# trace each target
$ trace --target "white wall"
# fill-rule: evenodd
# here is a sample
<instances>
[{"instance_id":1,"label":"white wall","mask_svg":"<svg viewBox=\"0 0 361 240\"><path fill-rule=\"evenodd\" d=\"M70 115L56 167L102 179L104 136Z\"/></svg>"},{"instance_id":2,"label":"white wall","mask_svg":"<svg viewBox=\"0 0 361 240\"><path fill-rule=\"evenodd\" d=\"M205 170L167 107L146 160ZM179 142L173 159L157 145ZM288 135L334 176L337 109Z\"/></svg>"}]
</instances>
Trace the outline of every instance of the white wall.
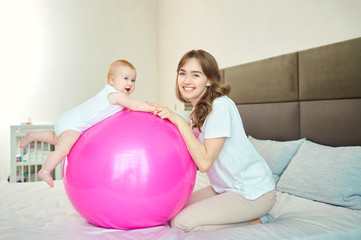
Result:
<instances>
[{"instance_id":1,"label":"white wall","mask_svg":"<svg viewBox=\"0 0 361 240\"><path fill-rule=\"evenodd\" d=\"M305 49L354 38L361 37L361 0L355 0L263 0L158 0L158 84L159 102L172 108L176 105L179 110L182 106L177 100L174 93L175 80L177 64L183 54L192 49L203 49L211 53L217 60L221 68L227 67Z\"/></svg>"},{"instance_id":2,"label":"white wall","mask_svg":"<svg viewBox=\"0 0 361 240\"><path fill-rule=\"evenodd\" d=\"M136 89L132 96L153 102L157 102L157 70L156 66L157 52L157 9L156 0L50 0L0 0L0 82L1 90L0 98L2 113L0 119L0 177L3 182L10 174L10 125L16 125L27 121L30 116L33 123L53 123L58 115L82 102L97 93L105 85L108 66L112 61L123 58L128 60L134 64L138 71Z\"/></svg>"}]
</instances>

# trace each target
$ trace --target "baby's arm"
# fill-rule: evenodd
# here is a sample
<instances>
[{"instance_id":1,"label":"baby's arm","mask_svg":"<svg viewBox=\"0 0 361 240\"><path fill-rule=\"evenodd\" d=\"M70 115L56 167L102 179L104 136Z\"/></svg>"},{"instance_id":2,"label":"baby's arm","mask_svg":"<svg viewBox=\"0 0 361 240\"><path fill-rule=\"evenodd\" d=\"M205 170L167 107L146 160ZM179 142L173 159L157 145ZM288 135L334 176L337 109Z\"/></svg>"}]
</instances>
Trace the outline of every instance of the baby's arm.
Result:
<instances>
[{"instance_id":1,"label":"baby's arm","mask_svg":"<svg viewBox=\"0 0 361 240\"><path fill-rule=\"evenodd\" d=\"M153 112L155 108L155 107L144 101L140 100L133 99L131 98L127 95L123 93L117 92L116 92L108 95L108 100L110 104L117 105L121 105L131 110L138 111L149 112Z\"/></svg>"}]
</instances>

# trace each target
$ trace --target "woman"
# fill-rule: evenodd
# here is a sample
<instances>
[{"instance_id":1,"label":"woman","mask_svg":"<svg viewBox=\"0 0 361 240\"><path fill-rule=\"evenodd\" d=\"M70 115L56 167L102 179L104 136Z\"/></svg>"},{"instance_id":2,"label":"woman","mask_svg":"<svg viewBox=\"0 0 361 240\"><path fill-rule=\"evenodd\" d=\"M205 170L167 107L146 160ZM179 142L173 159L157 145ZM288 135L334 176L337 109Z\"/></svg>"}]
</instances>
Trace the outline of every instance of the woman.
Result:
<instances>
[{"instance_id":1,"label":"woman","mask_svg":"<svg viewBox=\"0 0 361 240\"><path fill-rule=\"evenodd\" d=\"M192 50L185 54L180 61L177 70L177 97L184 102L190 102L193 106L189 124L180 116L163 106L157 106L155 112L159 117L169 120L177 126L198 169L202 172L207 172L211 185L194 192L185 206L170 222L171 226L186 231L208 231L258 222L263 223L259 218L268 213L275 203L275 186L270 169L265 161L256 151L248 140L237 108L232 100L226 96L230 91L229 85L221 84L221 77L217 62L212 55L202 50ZM197 140L193 131L201 132Z\"/></svg>"}]
</instances>

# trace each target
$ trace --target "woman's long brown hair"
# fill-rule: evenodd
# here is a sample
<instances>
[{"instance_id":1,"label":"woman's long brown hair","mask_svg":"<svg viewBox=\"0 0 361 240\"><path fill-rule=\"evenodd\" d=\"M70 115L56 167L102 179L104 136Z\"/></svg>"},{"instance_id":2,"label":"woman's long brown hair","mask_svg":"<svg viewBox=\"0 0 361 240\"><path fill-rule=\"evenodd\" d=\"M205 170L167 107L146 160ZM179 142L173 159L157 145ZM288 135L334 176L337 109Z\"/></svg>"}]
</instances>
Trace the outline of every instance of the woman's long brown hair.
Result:
<instances>
[{"instance_id":1,"label":"woman's long brown hair","mask_svg":"<svg viewBox=\"0 0 361 240\"><path fill-rule=\"evenodd\" d=\"M201 128L206 118L212 111L212 104L215 99L222 96L229 94L230 90L230 86L222 83L222 79L218 65L214 57L206 51L200 49L198 50L192 50L186 53L181 59L178 65L177 70L178 75L181 68L189 59L193 58L197 59L201 66L203 72L207 78L211 81L211 85L209 86L204 94L198 103L194 107L194 109L190 116L191 121L192 119L193 129L201 130ZM182 96L176 81L176 92L177 98L181 101L185 103L189 103L190 101Z\"/></svg>"}]
</instances>

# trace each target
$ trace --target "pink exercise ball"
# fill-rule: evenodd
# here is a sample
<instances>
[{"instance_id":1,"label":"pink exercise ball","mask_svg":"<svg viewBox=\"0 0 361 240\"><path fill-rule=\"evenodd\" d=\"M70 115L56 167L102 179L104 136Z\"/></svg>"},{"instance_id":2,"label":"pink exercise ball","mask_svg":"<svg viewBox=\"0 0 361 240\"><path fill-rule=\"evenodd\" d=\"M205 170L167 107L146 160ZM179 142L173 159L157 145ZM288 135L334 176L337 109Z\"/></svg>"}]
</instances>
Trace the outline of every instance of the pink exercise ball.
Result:
<instances>
[{"instance_id":1,"label":"pink exercise ball","mask_svg":"<svg viewBox=\"0 0 361 240\"><path fill-rule=\"evenodd\" d=\"M184 141L177 127L168 121L148 113L124 110L108 118L85 131L78 140L65 160L63 170L63 181L66 192L70 201L74 207L88 222L99 227L119 229L133 229L163 225L181 210L189 198L194 188L196 173L196 167L188 151Z\"/></svg>"}]
</instances>

